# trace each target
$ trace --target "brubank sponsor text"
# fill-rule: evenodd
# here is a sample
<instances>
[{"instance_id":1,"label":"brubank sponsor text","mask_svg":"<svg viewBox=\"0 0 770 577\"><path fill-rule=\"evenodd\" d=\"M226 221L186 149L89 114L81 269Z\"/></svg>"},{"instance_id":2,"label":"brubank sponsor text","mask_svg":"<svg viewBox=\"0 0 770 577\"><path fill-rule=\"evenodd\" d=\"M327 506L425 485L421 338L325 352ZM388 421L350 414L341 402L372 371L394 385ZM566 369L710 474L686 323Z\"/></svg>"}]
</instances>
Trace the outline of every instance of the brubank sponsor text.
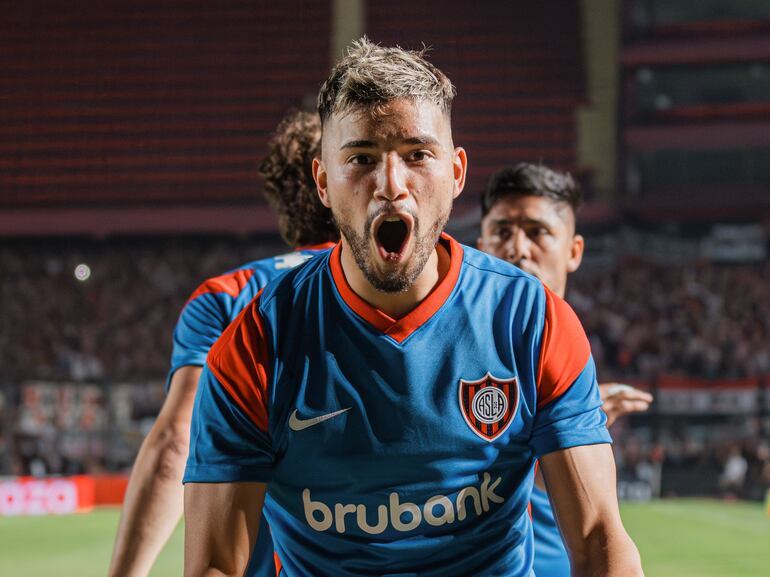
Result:
<instances>
[{"instance_id":1,"label":"brubank sponsor text","mask_svg":"<svg viewBox=\"0 0 770 577\"><path fill-rule=\"evenodd\" d=\"M390 526L398 532L408 532L416 529L423 521L432 526L439 526L465 520L471 510L478 517L490 510L490 503L503 503L505 499L494 492L502 480L499 476L492 482L491 476L485 472L480 487L468 486L460 490L453 500L441 494L430 497L422 506L408 501L403 501L397 492L390 493L388 503L377 506L377 516L375 524L369 524L369 517L366 505L337 503L332 506L312 499L310 489L304 489L302 494L305 516L308 524L315 530L321 532L333 529L340 534L345 533L350 524L356 523L361 531L374 535L384 533Z\"/></svg>"}]
</instances>

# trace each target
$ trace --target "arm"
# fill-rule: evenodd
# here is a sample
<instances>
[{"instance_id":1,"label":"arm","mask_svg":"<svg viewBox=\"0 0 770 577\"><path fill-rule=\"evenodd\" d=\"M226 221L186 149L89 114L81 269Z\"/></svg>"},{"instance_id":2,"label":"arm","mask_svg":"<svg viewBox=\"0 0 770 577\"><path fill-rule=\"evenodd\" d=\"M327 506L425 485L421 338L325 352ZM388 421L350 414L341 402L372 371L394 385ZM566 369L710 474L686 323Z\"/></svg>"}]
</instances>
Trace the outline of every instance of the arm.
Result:
<instances>
[{"instance_id":1,"label":"arm","mask_svg":"<svg viewBox=\"0 0 770 577\"><path fill-rule=\"evenodd\" d=\"M579 446L556 451L542 457L541 465L557 521L570 555L572 569L574 577L634 577L643 576L639 554L634 544L623 527L618 508L615 484L615 470L611 447L605 444Z\"/></svg>"},{"instance_id":2,"label":"arm","mask_svg":"<svg viewBox=\"0 0 770 577\"><path fill-rule=\"evenodd\" d=\"M210 350L200 380L193 410L190 431L190 450L183 480L185 484L185 576L218 577L243 574L256 539L266 485L271 480L274 464L271 435L268 430L268 370L271 365L257 296L224 332Z\"/></svg>"},{"instance_id":3,"label":"arm","mask_svg":"<svg viewBox=\"0 0 770 577\"><path fill-rule=\"evenodd\" d=\"M266 485L262 483L246 482L242 483L188 483L184 489L185 515L185 548L184 577L233 577L243 575L256 540Z\"/></svg>"},{"instance_id":4,"label":"arm","mask_svg":"<svg viewBox=\"0 0 770 577\"><path fill-rule=\"evenodd\" d=\"M158 417L148 435L143 442L133 467L125 498L109 571L109 577L146 577L158 555L175 528L182 514L183 502L183 488L181 481L188 452L190 423L196 389L201 370L199 366L185 366L176 371L172 378L169 391Z\"/></svg>"},{"instance_id":5,"label":"arm","mask_svg":"<svg viewBox=\"0 0 770 577\"><path fill-rule=\"evenodd\" d=\"M602 408L607 416L607 427L611 426L618 418L631 413L642 412L647 411L653 400L653 396L646 392L627 385L616 383L604 383L599 385L599 389L602 402ZM539 468L536 473L535 481L535 485L542 490L546 489L540 468Z\"/></svg>"},{"instance_id":6,"label":"arm","mask_svg":"<svg viewBox=\"0 0 770 577\"><path fill-rule=\"evenodd\" d=\"M616 419L627 414L647 411L653 400L653 396L646 392L627 385L616 383L605 383L599 385L600 394L603 402L602 408L607 416L607 426L612 425Z\"/></svg>"}]
</instances>

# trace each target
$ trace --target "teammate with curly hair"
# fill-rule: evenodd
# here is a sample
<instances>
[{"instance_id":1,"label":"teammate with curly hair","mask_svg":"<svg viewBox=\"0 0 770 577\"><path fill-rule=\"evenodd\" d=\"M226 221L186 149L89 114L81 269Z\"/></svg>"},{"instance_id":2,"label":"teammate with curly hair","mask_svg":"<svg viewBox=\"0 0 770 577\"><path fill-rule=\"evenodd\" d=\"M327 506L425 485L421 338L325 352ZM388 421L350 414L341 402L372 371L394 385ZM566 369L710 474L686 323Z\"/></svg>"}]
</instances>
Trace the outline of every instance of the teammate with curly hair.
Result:
<instances>
[{"instance_id":1,"label":"teammate with curly hair","mask_svg":"<svg viewBox=\"0 0 770 577\"><path fill-rule=\"evenodd\" d=\"M183 309L174 331L172 361L167 383L167 395L157 419L142 445L132 470L120 520L109 573L110 577L146 577L160 552L182 515L183 501L182 476L189 446L191 413L200 375L209 349L227 326L264 286L268 281L331 246L339 237L329 211L319 200L311 170L313 158L319 154L321 128L317 113L293 112L282 120L268 146L268 153L260 167L267 199L278 216L279 232L295 252L252 262L202 283L191 296ZM276 573L269 530L264 523L247 575L251 577L274 577Z\"/></svg>"}]
</instances>

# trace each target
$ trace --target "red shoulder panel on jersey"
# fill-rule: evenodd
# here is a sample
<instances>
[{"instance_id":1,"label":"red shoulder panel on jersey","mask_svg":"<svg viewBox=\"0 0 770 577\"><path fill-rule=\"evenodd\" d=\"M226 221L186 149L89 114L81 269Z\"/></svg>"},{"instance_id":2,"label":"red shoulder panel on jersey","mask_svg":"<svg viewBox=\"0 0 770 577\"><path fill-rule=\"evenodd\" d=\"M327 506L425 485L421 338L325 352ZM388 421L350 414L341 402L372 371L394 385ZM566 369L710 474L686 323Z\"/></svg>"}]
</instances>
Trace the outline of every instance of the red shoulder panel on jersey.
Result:
<instances>
[{"instance_id":1,"label":"red shoulder panel on jersey","mask_svg":"<svg viewBox=\"0 0 770 577\"><path fill-rule=\"evenodd\" d=\"M337 242L328 241L324 243L309 245L305 245L298 247L294 249L295 252L306 251L320 251L330 249L336 247Z\"/></svg>"},{"instance_id":2,"label":"red shoulder panel on jersey","mask_svg":"<svg viewBox=\"0 0 770 577\"><path fill-rule=\"evenodd\" d=\"M258 310L261 290L253 301L245 308L227 328L210 350L207 360L210 369L230 396L259 429L265 432L268 430L268 379L269 355L264 326Z\"/></svg>"},{"instance_id":3,"label":"red shoulder panel on jersey","mask_svg":"<svg viewBox=\"0 0 770 577\"><path fill-rule=\"evenodd\" d=\"M545 290L545 318L539 363L537 372L538 408L561 396L571 385L584 369L590 357L590 345L580 322L572 309L566 302L544 286Z\"/></svg>"},{"instance_id":4,"label":"red shoulder panel on jersey","mask_svg":"<svg viewBox=\"0 0 770 577\"><path fill-rule=\"evenodd\" d=\"M233 297L237 297L246 285L255 272L251 269L241 269L216 277L211 278L202 283L192 294L187 301L188 303L203 294L212 293L225 293Z\"/></svg>"}]
</instances>

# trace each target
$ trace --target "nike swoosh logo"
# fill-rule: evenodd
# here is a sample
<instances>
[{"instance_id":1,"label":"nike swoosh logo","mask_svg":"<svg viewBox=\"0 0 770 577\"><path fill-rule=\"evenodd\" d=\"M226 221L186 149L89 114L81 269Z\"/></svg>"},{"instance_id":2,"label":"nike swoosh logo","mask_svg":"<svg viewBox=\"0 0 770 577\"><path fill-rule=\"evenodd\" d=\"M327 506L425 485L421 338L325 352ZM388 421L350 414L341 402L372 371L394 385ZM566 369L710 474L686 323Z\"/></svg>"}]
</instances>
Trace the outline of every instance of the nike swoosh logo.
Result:
<instances>
[{"instance_id":1,"label":"nike swoosh logo","mask_svg":"<svg viewBox=\"0 0 770 577\"><path fill-rule=\"evenodd\" d=\"M302 419L298 418L296 408L291 415L289 421L289 427L294 431L300 431L318 424L341 414L351 409L351 406L334 412L308 419Z\"/></svg>"}]
</instances>

